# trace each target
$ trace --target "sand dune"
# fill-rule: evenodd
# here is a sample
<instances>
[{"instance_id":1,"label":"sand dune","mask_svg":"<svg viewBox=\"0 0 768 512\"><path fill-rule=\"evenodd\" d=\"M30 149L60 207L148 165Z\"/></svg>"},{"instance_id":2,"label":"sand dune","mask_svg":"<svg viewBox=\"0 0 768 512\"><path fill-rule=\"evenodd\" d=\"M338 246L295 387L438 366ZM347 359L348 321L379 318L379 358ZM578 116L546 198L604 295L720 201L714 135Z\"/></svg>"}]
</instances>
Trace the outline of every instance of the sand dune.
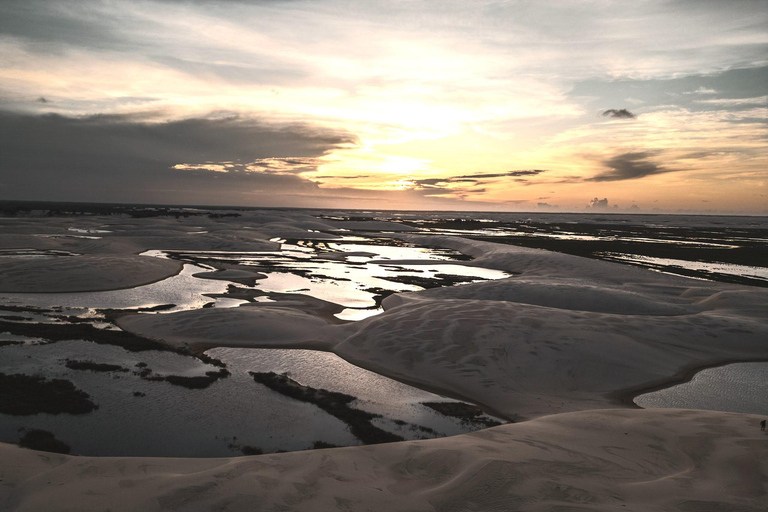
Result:
<instances>
[{"instance_id":1,"label":"sand dune","mask_svg":"<svg viewBox=\"0 0 768 512\"><path fill-rule=\"evenodd\" d=\"M675 376L683 368L708 364L722 360L768 358L768 325L750 319L703 313L680 316L619 315L567 310L509 302L447 299L404 304L356 325L357 331L333 349L349 361L390 376L473 400L509 417L520 419L563 411L614 406L617 391L652 384Z\"/></svg>"},{"instance_id":2,"label":"sand dune","mask_svg":"<svg viewBox=\"0 0 768 512\"><path fill-rule=\"evenodd\" d=\"M133 287L150 283L169 277L179 272L182 266L179 262L155 258L136 256L84 255L34 259L0 258L0 292L11 293L68 292L99 291Z\"/></svg>"},{"instance_id":3,"label":"sand dune","mask_svg":"<svg viewBox=\"0 0 768 512\"><path fill-rule=\"evenodd\" d=\"M218 308L195 310L159 315L147 315L139 314L127 316L118 319L118 325L125 330L163 341L177 347L185 347L189 348L219 346L240 347L307 348L323 349L331 346L332 333L330 322L315 315L292 308L258 304L231 308Z\"/></svg>"},{"instance_id":4,"label":"sand dune","mask_svg":"<svg viewBox=\"0 0 768 512\"><path fill-rule=\"evenodd\" d=\"M203 310L157 316L138 315L121 320L121 328L175 344L183 342L204 347L227 345L262 347L297 346L332 350L354 364L427 389L477 403L506 418L527 419L558 412L615 407L628 391L667 382L689 369L726 361L768 359L768 290L680 278L610 263L537 250L450 238L454 245L469 253L488 254L505 270L520 274L508 279L392 295L384 301L385 313L353 324L332 326L302 312L292 315L289 310L257 304L225 311Z\"/></svg>"},{"instance_id":5,"label":"sand dune","mask_svg":"<svg viewBox=\"0 0 768 512\"><path fill-rule=\"evenodd\" d=\"M506 425L451 438L380 445L224 459L99 458L44 454L0 443L0 482L0 509L16 512L62 511L198 511L289 510L314 512L346 510L477 511L621 510L644 511L763 511L768 495L768 434L759 430L757 416L686 410L602 410L554 415L523 423Z\"/></svg>"}]
</instances>

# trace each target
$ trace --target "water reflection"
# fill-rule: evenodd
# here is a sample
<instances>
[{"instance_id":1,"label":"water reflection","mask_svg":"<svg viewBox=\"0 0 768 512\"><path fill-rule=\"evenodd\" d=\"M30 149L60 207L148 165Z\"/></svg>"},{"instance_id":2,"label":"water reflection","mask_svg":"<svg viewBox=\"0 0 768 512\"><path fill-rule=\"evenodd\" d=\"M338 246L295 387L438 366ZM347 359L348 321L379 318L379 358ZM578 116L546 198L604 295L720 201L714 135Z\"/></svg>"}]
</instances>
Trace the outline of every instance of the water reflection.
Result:
<instances>
[{"instance_id":1,"label":"water reflection","mask_svg":"<svg viewBox=\"0 0 768 512\"><path fill-rule=\"evenodd\" d=\"M213 349L208 354L225 362L231 375L203 389L190 389L169 383L141 379L139 371L148 367L154 375L200 376L217 368L190 357L168 352L128 352L118 347L74 340L55 343L30 343L0 347L0 372L8 374L20 373L67 379L90 395L99 408L85 415L39 414L28 416L0 415L0 441L17 442L20 428L36 428L50 431L72 447L74 453L104 456L144 456L211 457L239 455L241 446L255 446L266 452L309 449L316 441L342 446L360 444L346 424L313 405L289 398L255 382L248 371L286 373L301 384L349 394L358 398L350 406L380 415L376 425L407 439L460 434L480 428L439 414L419 403L425 401L452 401L354 366L333 354L307 350ZM66 359L94 361L121 366L129 371L101 372L74 370L65 366ZM427 433L413 425L423 426L435 431Z\"/></svg>"}]
</instances>

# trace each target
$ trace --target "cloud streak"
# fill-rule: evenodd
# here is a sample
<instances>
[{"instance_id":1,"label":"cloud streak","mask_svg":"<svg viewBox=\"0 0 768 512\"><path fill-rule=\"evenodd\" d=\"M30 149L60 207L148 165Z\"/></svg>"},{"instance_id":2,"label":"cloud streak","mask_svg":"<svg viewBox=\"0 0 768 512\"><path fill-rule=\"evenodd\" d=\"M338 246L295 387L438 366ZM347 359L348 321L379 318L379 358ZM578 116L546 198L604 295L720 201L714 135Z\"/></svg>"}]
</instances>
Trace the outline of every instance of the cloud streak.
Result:
<instances>
[{"instance_id":1,"label":"cloud streak","mask_svg":"<svg viewBox=\"0 0 768 512\"><path fill-rule=\"evenodd\" d=\"M420 187L439 187L437 186L457 183L482 183L488 180L503 178L517 178L517 181L526 181L526 178L538 175L547 171L539 169L532 169L530 170L516 170L499 173L484 173L464 175L440 178L430 178L413 180L415 184Z\"/></svg>"}]
</instances>

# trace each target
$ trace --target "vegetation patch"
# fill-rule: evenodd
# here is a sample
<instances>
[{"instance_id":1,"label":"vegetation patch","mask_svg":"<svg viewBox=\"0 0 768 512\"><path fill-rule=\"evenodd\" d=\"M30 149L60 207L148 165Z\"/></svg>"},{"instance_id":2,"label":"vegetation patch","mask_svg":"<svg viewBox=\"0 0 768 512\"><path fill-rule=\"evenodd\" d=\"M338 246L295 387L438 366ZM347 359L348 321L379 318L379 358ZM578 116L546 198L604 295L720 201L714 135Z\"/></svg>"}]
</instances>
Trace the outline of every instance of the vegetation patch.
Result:
<instances>
[{"instance_id":1,"label":"vegetation patch","mask_svg":"<svg viewBox=\"0 0 768 512\"><path fill-rule=\"evenodd\" d=\"M416 276L403 275L401 276L387 276L384 278L388 281L418 286L425 289L452 286L456 284L478 281L485 279L474 276L467 276L447 274L436 274L432 277Z\"/></svg>"},{"instance_id":2,"label":"vegetation patch","mask_svg":"<svg viewBox=\"0 0 768 512\"><path fill-rule=\"evenodd\" d=\"M34 429L26 431L19 441L19 446L34 450L65 454L70 453L71 449L69 445L55 438L53 433L43 430Z\"/></svg>"},{"instance_id":3,"label":"vegetation patch","mask_svg":"<svg viewBox=\"0 0 768 512\"><path fill-rule=\"evenodd\" d=\"M27 321L30 319L27 317L15 315L0 315L0 319L4 320L8 320L16 322L20 322Z\"/></svg>"},{"instance_id":4,"label":"vegetation patch","mask_svg":"<svg viewBox=\"0 0 768 512\"><path fill-rule=\"evenodd\" d=\"M203 376L195 376L191 377L172 375L165 376L157 375L152 375L152 370L145 367L139 372L133 372L141 378L148 381L154 381L159 382L164 381L170 384L185 387L189 389L205 389L218 380L232 375L226 368L222 368L217 371L209 371Z\"/></svg>"},{"instance_id":5,"label":"vegetation patch","mask_svg":"<svg viewBox=\"0 0 768 512\"><path fill-rule=\"evenodd\" d=\"M423 402L422 405L430 408L443 415L458 418L464 422L479 424L489 427L501 425L501 423L492 419L483 417L484 412L478 407L461 402Z\"/></svg>"},{"instance_id":6,"label":"vegetation patch","mask_svg":"<svg viewBox=\"0 0 768 512\"><path fill-rule=\"evenodd\" d=\"M76 323L72 324L26 323L17 323L0 320L0 331L16 335L41 338L53 342L68 340L81 340L90 341L100 344L115 345L134 352L150 350L171 351L178 351L165 344L123 331L99 329L89 324Z\"/></svg>"},{"instance_id":7,"label":"vegetation patch","mask_svg":"<svg viewBox=\"0 0 768 512\"><path fill-rule=\"evenodd\" d=\"M21 416L41 413L54 414L64 413L73 414L82 414L89 413L99 407L91 401L88 394L74 386L72 382L61 379L48 380L44 377L19 374L6 375L0 372L0 413Z\"/></svg>"},{"instance_id":8,"label":"vegetation patch","mask_svg":"<svg viewBox=\"0 0 768 512\"><path fill-rule=\"evenodd\" d=\"M348 425L352 434L366 444L373 444L402 441L402 437L386 431L375 426L371 422L374 418L378 418L382 416L350 407L349 403L353 402L356 397L342 393L308 387L301 384L291 379L285 374L248 372L256 382L260 383L281 394L305 402L312 403L329 414L339 419Z\"/></svg>"},{"instance_id":9,"label":"vegetation patch","mask_svg":"<svg viewBox=\"0 0 768 512\"><path fill-rule=\"evenodd\" d=\"M38 308L30 306L23 306L3 304L4 305L0 305L0 311L21 312L46 313L53 310L48 309Z\"/></svg>"},{"instance_id":10,"label":"vegetation patch","mask_svg":"<svg viewBox=\"0 0 768 512\"><path fill-rule=\"evenodd\" d=\"M318 440L313 443L312 447L313 451L315 449L322 449L337 448L340 446L333 444Z\"/></svg>"},{"instance_id":11,"label":"vegetation patch","mask_svg":"<svg viewBox=\"0 0 768 512\"><path fill-rule=\"evenodd\" d=\"M263 450L257 447L253 446L245 445L247 446L242 446L241 445L240 450L243 455L259 455L263 454Z\"/></svg>"},{"instance_id":12,"label":"vegetation patch","mask_svg":"<svg viewBox=\"0 0 768 512\"><path fill-rule=\"evenodd\" d=\"M78 370L100 372L110 372L114 371L121 372L125 372L130 371L127 369L118 365L99 363L89 360L73 360L67 359L65 365L68 369Z\"/></svg>"}]
</instances>

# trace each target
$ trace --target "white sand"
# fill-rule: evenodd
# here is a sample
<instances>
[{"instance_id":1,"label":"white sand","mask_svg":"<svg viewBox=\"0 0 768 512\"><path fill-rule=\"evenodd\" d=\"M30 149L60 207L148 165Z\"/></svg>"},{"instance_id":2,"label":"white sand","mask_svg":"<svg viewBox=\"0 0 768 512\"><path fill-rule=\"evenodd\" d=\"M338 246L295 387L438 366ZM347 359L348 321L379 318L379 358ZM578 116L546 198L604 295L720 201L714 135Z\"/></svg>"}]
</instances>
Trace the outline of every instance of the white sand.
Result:
<instances>
[{"instance_id":1,"label":"white sand","mask_svg":"<svg viewBox=\"0 0 768 512\"><path fill-rule=\"evenodd\" d=\"M223 459L100 458L44 454L0 443L0 509L14 512L77 511L220 511L282 510L316 512L345 510L356 511L552 511L719 511L740 512L764 510L768 493L768 433L759 431L759 417L715 412L658 409L654 410L606 410L561 414L454 437L423 441Z\"/></svg>"}]
</instances>

